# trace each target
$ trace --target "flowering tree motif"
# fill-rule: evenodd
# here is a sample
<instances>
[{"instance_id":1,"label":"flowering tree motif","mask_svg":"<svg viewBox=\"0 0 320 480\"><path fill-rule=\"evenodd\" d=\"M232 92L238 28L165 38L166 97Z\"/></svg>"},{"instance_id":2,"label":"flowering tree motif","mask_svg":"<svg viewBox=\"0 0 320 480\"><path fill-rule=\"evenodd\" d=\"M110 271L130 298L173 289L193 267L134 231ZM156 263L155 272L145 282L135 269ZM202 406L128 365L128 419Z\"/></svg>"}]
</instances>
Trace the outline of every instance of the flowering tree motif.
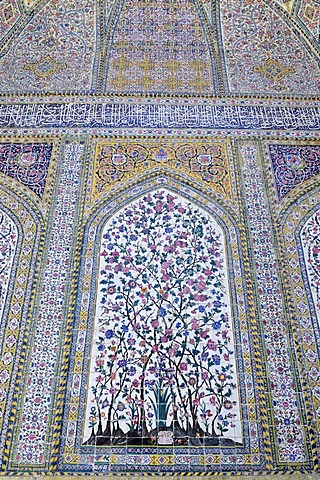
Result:
<instances>
[{"instance_id":1,"label":"flowering tree motif","mask_svg":"<svg viewBox=\"0 0 320 480\"><path fill-rule=\"evenodd\" d=\"M95 325L85 431L85 443L102 445L113 444L154 444L199 445L234 444L232 438L241 438L235 363L233 356L233 339L230 315L227 269L221 228L208 214L185 200L164 190L159 190L133 202L115 215L106 225L103 231Z\"/></svg>"},{"instance_id":2,"label":"flowering tree motif","mask_svg":"<svg viewBox=\"0 0 320 480\"><path fill-rule=\"evenodd\" d=\"M6 298L8 285L9 281L14 257L18 238L18 234L17 229L14 223L6 213L0 210L0 320L1 320Z\"/></svg>"},{"instance_id":3,"label":"flowering tree motif","mask_svg":"<svg viewBox=\"0 0 320 480\"><path fill-rule=\"evenodd\" d=\"M320 313L320 211L318 210L307 222L301 232L301 237L306 265L310 286L314 301L316 311L318 312L318 320L320 321L319 311Z\"/></svg>"}]
</instances>

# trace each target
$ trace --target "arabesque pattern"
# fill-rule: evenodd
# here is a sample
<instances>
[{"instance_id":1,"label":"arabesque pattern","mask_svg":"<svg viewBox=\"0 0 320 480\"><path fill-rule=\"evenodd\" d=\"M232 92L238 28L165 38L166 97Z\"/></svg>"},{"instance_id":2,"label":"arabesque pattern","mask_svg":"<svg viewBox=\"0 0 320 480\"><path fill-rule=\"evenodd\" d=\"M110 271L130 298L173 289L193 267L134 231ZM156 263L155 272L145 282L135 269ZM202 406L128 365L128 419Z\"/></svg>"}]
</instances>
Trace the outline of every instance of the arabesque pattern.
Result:
<instances>
[{"instance_id":1,"label":"arabesque pattern","mask_svg":"<svg viewBox=\"0 0 320 480\"><path fill-rule=\"evenodd\" d=\"M248 0L222 0L221 5L221 25L224 43L226 68L228 76L230 91L237 93L265 94L270 93L312 94L317 95L320 89L320 75L319 60L316 55L311 53L306 45L301 42L298 36L283 19L262 0L255 2Z\"/></svg>"},{"instance_id":2,"label":"arabesque pattern","mask_svg":"<svg viewBox=\"0 0 320 480\"><path fill-rule=\"evenodd\" d=\"M14 92L18 90L25 93L31 92L78 91L91 91L91 84L94 74L94 62L96 42L95 9L95 0L76 0L76 7L73 1L52 0L38 7L36 15L29 15L26 23L15 33L16 41L11 43L8 49L0 59L0 92Z\"/></svg>"},{"instance_id":3,"label":"arabesque pattern","mask_svg":"<svg viewBox=\"0 0 320 480\"><path fill-rule=\"evenodd\" d=\"M195 2L191 0L177 0L173 1L153 0L132 0L125 2L119 14L111 44L108 61L106 91L120 93L140 93L153 92L171 94L185 93L198 94L213 94L216 88L217 80L214 76L215 65L210 52L210 45Z\"/></svg>"}]
</instances>

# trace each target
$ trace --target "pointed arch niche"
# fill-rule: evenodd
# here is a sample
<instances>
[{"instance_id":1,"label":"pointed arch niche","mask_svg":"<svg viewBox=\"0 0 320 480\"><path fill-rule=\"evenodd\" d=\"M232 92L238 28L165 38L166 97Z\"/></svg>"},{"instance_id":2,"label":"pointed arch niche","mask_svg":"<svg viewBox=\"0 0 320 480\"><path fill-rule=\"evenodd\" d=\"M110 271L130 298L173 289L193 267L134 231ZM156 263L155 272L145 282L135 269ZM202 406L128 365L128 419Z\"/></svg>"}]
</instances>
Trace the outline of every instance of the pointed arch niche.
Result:
<instances>
[{"instance_id":1,"label":"pointed arch niche","mask_svg":"<svg viewBox=\"0 0 320 480\"><path fill-rule=\"evenodd\" d=\"M300 240L302 248L306 274L313 302L314 311L317 317L318 325L320 325L320 207L319 204L317 209L313 211L311 216L307 219L300 232Z\"/></svg>"},{"instance_id":2,"label":"pointed arch niche","mask_svg":"<svg viewBox=\"0 0 320 480\"><path fill-rule=\"evenodd\" d=\"M312 429L310 434L319 437L320 425L320 390L319 386L320 366L319 358L320 344L319 291L319 243L320 221L319 186L316 176L310 183L300 187L300 195L280 217L282 235L284 250L284 255L286 259L286 276L290 289L287 303L291 306L294 340L299 342L299 348L298 353L303 369L299 375L305 375L305 385L311 400L309 407L317 428Z\"/></svg>"},{"instance_id":3,"label":"pointed arch niche","mask_svg":"<svg viewBox=\"0 0 320 480\"><path fill-rule=\"evenodd\" d=\"M259 399L256 392L257 372L252 370L254 364L250 346L257 342L254 317L249 320L245 284L248 280L243 261L245 257L240 239L239 227L227 212L192 189L168 178L160 177L126 191L126 197L102 206L90 221L85 232L81 263L68 384L60 460L60 468L66 471L124 471L129 462L133 470L162 471L189 471L212 470L214 462L223 462L226 469L232 470L235 453L239 462L257 468L264 463L263 434L258 412Z\"/></svg>"},{"instance_id":4,"label":"pointed arch niche","mask_svg":"<svg viewBox=\"0 0 320 480\"><path fill-rule=\"evenodd\" d=\"M17 248L18 240L18 228L13 220L0 205L0 323L2 323L2 318L5 304L14 260Z\"/></svg>"},{"instance_id":5,"label":"pointed arch niche","mask_svg":"<svg viewBox=\"0 0 320 480\"><path fill-rule=\"evenodd\" d=\"M11 408L15 384L21 359L21 346L26 334L28 314L31 298L32 283L34 277L41 236L43 229L43 223L40 213L34 208L23 197L16 194L4 184L5 180L1 178L0 193L0 374L1 378L0 385L0 452L5 453L6 430L13 420Z\"/></svg>"},{"instance_id":6,"label":"pointed arch niche","mask_svg":"<svg viewBox=\"0 0 320 480\"><path fill-rule=\"evenodd\" d=\"M234 337L231 322L231 307L224 233L213 217L200 208L162 187L131 202L110 218L102 228L93 339L84 432L84 442L91 444L145 444L200 445L200 437L205 436L206 444L217 444L222 435L230 442L242 443L242 431L240 419L238 384L234 351Z\"/></svg>"}]
</instances>

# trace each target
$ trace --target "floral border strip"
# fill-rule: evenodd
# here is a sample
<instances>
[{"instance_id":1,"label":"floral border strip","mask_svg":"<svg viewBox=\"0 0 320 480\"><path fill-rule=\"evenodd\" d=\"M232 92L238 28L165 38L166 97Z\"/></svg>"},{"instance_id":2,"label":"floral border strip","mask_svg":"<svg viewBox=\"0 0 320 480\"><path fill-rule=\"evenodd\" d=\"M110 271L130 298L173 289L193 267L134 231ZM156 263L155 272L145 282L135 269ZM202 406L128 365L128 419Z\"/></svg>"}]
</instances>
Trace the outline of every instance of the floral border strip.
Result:
<instances>
[{"instance_id":1,"label":"floral border strip","mask_svg":"<svg viewBox=\"0 0 320 480\"><path fill-rule=\"evenodd\" d=\"M279 463L305 463L307 459L307 454L305 450L305 433L303 429L298 407L299 401L294 387L295 383L289 349L289 345L286 331L280 283L277 271L277 261L272 234L272 229L266 200L263 188L263 181L258 162L258 150L256 146L251 144L243 145L239 147L243 160L243 175L249 223L249 228L255 253L256 274L261 316L262 328L264 335L266 355L268 362L267 369L273 401L273 409L276 420L275 428Z\"/></svg>"},{"instance_id":2,"label":"floral border strip","mask_svg":"<svg viewBox=\"0 0 320 480\"><path fill-rule=\"evenodd\" d=\"M52 213L52 224L45 269L40 298L34 314L36 325L33 346L29 359L29 369L22 401L19 423L16 427L14 439L15 443L11 468L32 467L41 467L46 463L48 452L48 437L51 427L50 422L52 403L56 381L56 372L61 333L64 317L64 304L68 287L68 274L71 257L70 241L74 230L78 203L77 196L80 180L81 162L84 149L83 142L67 141L61 159L61 175L57 188L59 192Z\"/></svg>"}]
</instances>

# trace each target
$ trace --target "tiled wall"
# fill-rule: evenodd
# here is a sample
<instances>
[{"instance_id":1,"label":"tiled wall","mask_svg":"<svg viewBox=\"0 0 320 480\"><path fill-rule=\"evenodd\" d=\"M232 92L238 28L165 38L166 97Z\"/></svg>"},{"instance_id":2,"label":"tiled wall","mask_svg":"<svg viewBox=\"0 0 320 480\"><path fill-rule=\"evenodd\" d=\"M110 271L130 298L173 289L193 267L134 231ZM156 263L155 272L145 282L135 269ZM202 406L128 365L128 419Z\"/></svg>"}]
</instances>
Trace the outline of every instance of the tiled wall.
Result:
<instances>
[{"instance_id":1,"label":"tiled wall","mask_svg":"<svg viewBox=\"0 0 320 480\"><path fill-rule=\"evenodd\" d=\"M144 126L84 127L32 126L32 115L27 115L28 130L11 131L2 127L0 142L0 300L1 327L0 400L1 457L3 474L42 473L150 473L154 474L232 472L253 473L315 471L319 452L320 392L319 388L320 208L319 180L320 144L317 131L297 132L286 129L249 131L238 123L233 128ZM312 107L306 116L294 119L302 129L313 114ZM199 105L198 123L209 117ZM139 123L142 115L132 108L129 114ZM229 107L229 115L241 115L240 107ZM260 122L276 122L276 116L265 116ZM51 121L62 121L55 108ZM172 106L158 118L164 122Z\"/></svg>"}]
</instances>

